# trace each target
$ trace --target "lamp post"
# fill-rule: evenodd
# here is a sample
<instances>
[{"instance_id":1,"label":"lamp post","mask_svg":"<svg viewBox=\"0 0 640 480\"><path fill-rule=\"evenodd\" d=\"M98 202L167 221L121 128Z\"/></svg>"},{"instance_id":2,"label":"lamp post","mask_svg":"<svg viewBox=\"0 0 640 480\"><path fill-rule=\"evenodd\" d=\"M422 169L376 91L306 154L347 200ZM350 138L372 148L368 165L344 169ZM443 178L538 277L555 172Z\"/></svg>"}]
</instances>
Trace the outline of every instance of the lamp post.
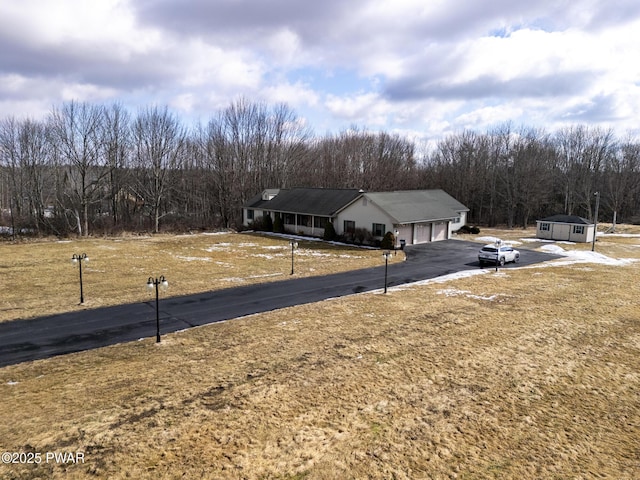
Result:
<instances>
[{"instance_id":1,"label":"lamp post","mask_svg":"<svg viewBox=\"0 0 640 480\"><path fill-rule=\"evenodd\" d=\"M594 219L594 230L592 242L592 251L596 250L595 249L595 245L597 233L598 213L599 207L600 193L598 192L593 193L596 197L596 201Z\"/></svg>"},{"instance_id":2,"label":"lamp post","mask_svg":"<svg viewBox=\"0 0 640 480\"><path fill-rule=\"evenodd\" d=\"M73 254L71 260L73 264L78 264L79 268L79 272L80 294L80 304L84 303L83 289L82 268L82 263L88 261L89 259L85 252L81 254Z\"/></svg>"},{"instance_id":3,"label":"lamp post","mask_svg":"<svg viewBox=\"0 0 640 480\"><path fill-rule=\"evenodd\" d=\"M496 272L498 272L499 263L500 251L500 246L502 242L500 239L496 239L495 241L496 251L496 265L495 263Z\"/></svg>"},{"instance_id":4,"label":"lamp post","mask_svg":"<svg viewBox=\"0 0 640 480\"><path fill-rule=\"evenodd\" d=\"M294 250L298 248L298 242L292 240L290 241L291 251L291 273L289 274L293 275L294 273Z\"/></svg>"},{"instance_id":5,"label":"lamp post","mask_svg":"<svg viewBox=\"0 0 640 480\"><path fill-rule=\"evenodd\" d=\"M383 256L385 260L385 271L384 288L384 292L386 295L387 291L387 280L388 264L388 260L391 254L388 250L383 253Z\"/></svg>"},{"instance_id":6,"label":"lamp post","mask_svg":"<svg viewBox=\"0 0 640 480\"><path fill-rule=\"evenodd\" d=\"M147 287L151 292L155 286L156 308L156 343L159 343L161 341L160 332L159 307L159 287L162 287L165 291L168 287L168 282L163 275L158 278L149 277L147 283Z\"/></svg>"}]
</instances>

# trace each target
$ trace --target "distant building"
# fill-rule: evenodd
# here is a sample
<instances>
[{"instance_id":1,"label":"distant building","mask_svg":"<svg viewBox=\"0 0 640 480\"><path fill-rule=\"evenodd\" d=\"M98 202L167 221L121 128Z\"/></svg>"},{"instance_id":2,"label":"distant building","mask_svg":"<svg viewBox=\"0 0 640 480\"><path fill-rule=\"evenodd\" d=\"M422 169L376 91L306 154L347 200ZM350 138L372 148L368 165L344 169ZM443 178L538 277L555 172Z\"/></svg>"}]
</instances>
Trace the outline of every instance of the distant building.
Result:
<instances>
[{"instance_id":1,"label":"distant building","mask_svg":"<svg viewBox=\"0 0 640 480\"><path fill-rule=\"evenodd\" d=\"M595 229L595 225L587 219L578 216L570 215L554 215L537 221L536 237L538 238L565 241L578 242L592 242L594 237Z\"/></svg>"},{"instance_id":2,"label":"distant building","mask_svg":"<svg viewBox=\"0 0 640 480\"><path fill-rule=\"evenodd\" d=\"M466 223L466 216L469 209L442 190L414 190L387 192L366 192L355 189L292 188L289 189L268 189L250 200L243 207L243 223L246 227L253 221L268 214L274 219L279 215L286 229L292 232L321 237L324 233L324 229L328 222L332 222L337 235L347 235L358 229L365 229L372 233L374 239L380 240L389 231L397 234L397 241L403 240L407 245L449 239L451 234Z\"/></svg>"}]
</instances>

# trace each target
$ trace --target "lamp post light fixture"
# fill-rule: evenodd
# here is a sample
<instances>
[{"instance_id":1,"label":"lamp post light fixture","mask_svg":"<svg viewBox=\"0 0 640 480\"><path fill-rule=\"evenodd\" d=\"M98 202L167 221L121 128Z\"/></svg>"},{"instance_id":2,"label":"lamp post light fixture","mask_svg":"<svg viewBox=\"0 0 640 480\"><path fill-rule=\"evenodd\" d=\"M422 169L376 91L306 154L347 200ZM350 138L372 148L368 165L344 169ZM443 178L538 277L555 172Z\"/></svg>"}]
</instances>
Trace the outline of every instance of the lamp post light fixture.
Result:
<instances>
[{"instance_id":1,"label":"lamp post light fixture","mask_svg":"<svg viewBox=\"0 0 640 480\"><path fill-rule=\"evenodd\" d=\"M386 295L387 291L387 280L388 264L388 260L391 254L388 250L383 253L383 256L385 260L385 269L384 288L384 292Z\"/></svg>"},{"instance_id":2,"label":"lamp post light fixture","mask_svg":"<svg viewBox=\"0 0 640 480\"><path fill-rule=\"evenodd\" d=\"M500 247L502 242L500 239L496 239L495 241L496 251L496 256L495 271L498 272L499 263L500 261Z\"/></svg>"},{"instance_id":3,"label":"lamp post light fixture","mask_svg":"<svg viewBox=\"0 0 640 480\"><path fill-rule=\"evenodd\" d=\"M78 264L79 268L79 272L80 294L80 304L84 303L83 287L82 270L82 262L88 262L89 258L85 252L81 254L73 254L71 260L73 264Z\"/></svg>"},{"instance_id":4,"label":"lamp post light fixture","mask_svg":"<svg viewBox=\"0 0 640 480\"><path fill-rule=\"evenodd\" d=\"M597 233L598 215L599 205L600 195L599 191L598 191L593 194L596 196L596 201L594 219L594 229L592 243L592 249L590 250L594 251L595 249L595 245Z\"/></svg>"},{"instance_id":5,"label":"lamp post light fixture","mask_svg":"<svg viewBox=\"0 0 640 480\"><path fill-rule=\"evenodd\" d=\"M294 273L294 250L298 248L298 242L293 240L292 240L289 242L291 247L291 273L289 274L293 275Z\"/></svg>"},{"instance_id":6,"label":"lamp post light fixture","mask_svg":"<svg viewBox=\"0 0 640 480\"><path fill-rule=\"evenodd\" d=\"M158 278L149 277L147 283L147 288L152 292L155 286L156 308L156 343L159 343L161 341L160 332L159 306L159 286L165 291L168 287L168 282L163 275Z\"/></svg>"}]
</instances>

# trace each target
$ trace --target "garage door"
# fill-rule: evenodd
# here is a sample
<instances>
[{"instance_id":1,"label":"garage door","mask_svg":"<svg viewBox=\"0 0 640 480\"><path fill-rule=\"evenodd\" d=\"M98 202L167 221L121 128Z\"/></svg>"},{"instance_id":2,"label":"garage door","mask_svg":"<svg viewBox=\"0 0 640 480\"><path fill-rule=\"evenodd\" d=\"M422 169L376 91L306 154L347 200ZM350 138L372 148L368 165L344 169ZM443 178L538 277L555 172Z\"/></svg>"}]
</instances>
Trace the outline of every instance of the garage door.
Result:
<instances>
[{"instance_id":1,"label":"garage door","mask_svg":"<svg viewBox=\"0 0 640 480\"><path fill-rule=\"evenodd\" d=\"M446 240L447 238L448 228L448 224L446 223L438 223L434 224L434 241Z\"/></svg>"},{"instance_id":2,"label":"garage door","mask_svg":"<svg viewBox=\"0 0 640 480\"><path fill-rule=\"evenodd\" d=\"M405 240L405 244L412 244L413 240L412 225L401 225L396 227L396 230L398 231L398 235L397 242L399 246L401 240Z\"/></svg>"},{"instance_id":3,"label":"garage door","mask_svg":"<svg viewBox=\"0 0 640 480\"><path fill-rule=\"evenodd\" d=\"M431 224L414 224L414 243L418 244L421 243L426 243L431 241Z\"/></svg>"}]
</instances>

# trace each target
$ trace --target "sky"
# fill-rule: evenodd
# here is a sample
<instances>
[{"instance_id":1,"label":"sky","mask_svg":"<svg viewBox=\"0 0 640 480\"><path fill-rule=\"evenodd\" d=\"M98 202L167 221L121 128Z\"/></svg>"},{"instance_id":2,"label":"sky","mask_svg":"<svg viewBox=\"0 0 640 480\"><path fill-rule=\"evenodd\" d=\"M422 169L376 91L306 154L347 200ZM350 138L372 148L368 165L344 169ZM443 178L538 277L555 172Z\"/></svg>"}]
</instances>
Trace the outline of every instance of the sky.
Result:
<instances>
[{"instance_id":1,"label":"sky","mask_svg":"<svg viewBox=\"0 0 640 480\"><path fill-rule=\"evenodd\" d=\"M395 133L417 140L434 141L467 129L482 132L506 123L542 128L549 131L576 124L615 129L615 134L640 134L640 0L325 0L321 2L275 0L0 0L0 117L44 118L51 109L71 100L93 103L119 103L132 111L152 105L166 106L188 123L207 122L215 113L241 98L270 105L285 102L315 134L322 135L358 126L368 130Z\"/></svg>"}]
</instances>

